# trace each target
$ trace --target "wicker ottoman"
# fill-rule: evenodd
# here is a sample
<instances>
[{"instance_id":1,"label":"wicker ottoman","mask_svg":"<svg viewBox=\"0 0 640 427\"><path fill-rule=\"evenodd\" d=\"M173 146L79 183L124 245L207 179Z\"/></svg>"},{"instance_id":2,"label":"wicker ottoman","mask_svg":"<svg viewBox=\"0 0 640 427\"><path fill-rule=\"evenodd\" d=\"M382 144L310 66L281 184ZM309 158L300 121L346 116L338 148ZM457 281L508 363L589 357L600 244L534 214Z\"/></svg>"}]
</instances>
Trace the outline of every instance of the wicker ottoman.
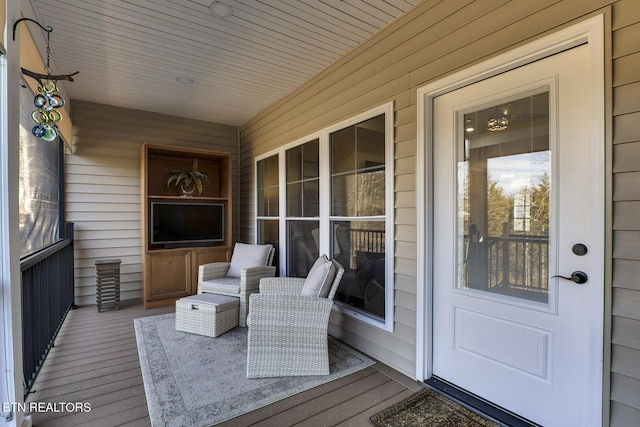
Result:
<instances>
[{"instance_id":1,"label":"wicker ottoman","mask_svg":"<svg viewBox=\"0 0 640 427\"><path fill-rule=\"evenodd\" d=\"M186 332L203 335L211 337L216 337L233 328L238 326L239 316L239 298L207 293L182 298L176 301L176 330Z\"/></svg>"}]
</instances>

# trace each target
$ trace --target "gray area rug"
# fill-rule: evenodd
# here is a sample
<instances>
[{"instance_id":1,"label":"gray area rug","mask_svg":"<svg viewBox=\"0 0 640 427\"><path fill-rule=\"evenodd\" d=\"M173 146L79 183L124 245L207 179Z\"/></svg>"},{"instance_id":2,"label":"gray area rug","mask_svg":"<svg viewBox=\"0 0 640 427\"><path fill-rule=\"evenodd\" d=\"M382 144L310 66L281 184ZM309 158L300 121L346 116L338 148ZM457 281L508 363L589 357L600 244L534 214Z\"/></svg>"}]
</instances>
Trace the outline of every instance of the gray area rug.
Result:
<instances>
[{"instance_id":1,"label":"gray area rug","mask_svg":"<svg viewBox=\"0 0 640 427\"><path fill-rule=\"evenodd\" d=\"M151 422L153 426L210 426L267 405L292 395L355 372L373 364L373 361L330 338L329 342L330 358L330 376L318 376L252 379L246 379L247 328L236 328L216 338L212 338L176 331L174 313L134 320L138 350Z\"/></svg>"}]
</instances>

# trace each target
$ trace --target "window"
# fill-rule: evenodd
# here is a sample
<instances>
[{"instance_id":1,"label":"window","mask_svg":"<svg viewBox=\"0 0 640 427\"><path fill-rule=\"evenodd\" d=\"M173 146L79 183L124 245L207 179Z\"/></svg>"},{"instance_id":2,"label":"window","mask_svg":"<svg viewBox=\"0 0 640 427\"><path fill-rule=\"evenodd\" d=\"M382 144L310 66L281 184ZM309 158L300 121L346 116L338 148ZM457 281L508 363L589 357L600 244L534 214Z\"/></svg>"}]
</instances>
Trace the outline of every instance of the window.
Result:
<instances>
[{"instance_id":1,"label":"window","mask_svg":"<svg viewBox=\"0 0 640 427\"><path fill-rule=\"evenodd\" d=\"M319 138L310 142L297 146L286 151L286 189L287 211L287 270L288 276L299 277L306 277L313 264L319 255Z\"/></svg>"},{"instance_id":2,"label":"window","mask_svg":"<svg viewBox=\"0 0 640 427\"><path fill-rule=\"evenodd\" d=\"M278 154L257 162L256 175L257 183L256 187L257 191L257 244L272 244L276 249L273 262L277 269L276 274L279 274L279 258L278 254L279 230L279 169Z\"/></svg>"},{"instance_id":3,"label":"window","mask_svg":"<svg viewBox=\"0 0 640 427\"><path fill-rule=\"evenodd\" d=\"M280 237L285 243L281 254L285 258L280 263L281 275L305 277L320 254L325 254L341 263L346 270L336 295L336 306L346 314L371 324L391 330L393 326L393 159L393 106L391 103L324 130L315 135L290 144L257 160L257 239L259 243L267 242L266 233L274 242L278 240L279 229L284 230ZM278 207L278 194L282 199Z\"/></svg>"},{"instance_id":4,"label":"window","mask_svg":"<svg viewBox=\"0 0 640 427\"><path fill-rule=\"evenodd\" d=\"M21 258L32 254L56 242L61 238L63 214L62 210L63 178L63 158L64 150L62 140L58 137L52 141L45 141L34 136L31 132L34 124L30 115L34 109L33 95L29 89L22 88L20 98L20 119L21 123L20 132L19 163L19 225L21 249L20 254Z\"/></svg>"},{"instance_id":5,"label":"window","mask_svg":"<svg viewBox=\"0 0 640 427\"><path fill-rule=\"evenodd\" d=\"M346 269L335 299L384 320L385 314L386 253L385 236L385 215L386 211L385 194L385 116L381 115L334 132L329 135L331 157L331 226L333 242L331 255Z\"/></svg>"}]
</instances>

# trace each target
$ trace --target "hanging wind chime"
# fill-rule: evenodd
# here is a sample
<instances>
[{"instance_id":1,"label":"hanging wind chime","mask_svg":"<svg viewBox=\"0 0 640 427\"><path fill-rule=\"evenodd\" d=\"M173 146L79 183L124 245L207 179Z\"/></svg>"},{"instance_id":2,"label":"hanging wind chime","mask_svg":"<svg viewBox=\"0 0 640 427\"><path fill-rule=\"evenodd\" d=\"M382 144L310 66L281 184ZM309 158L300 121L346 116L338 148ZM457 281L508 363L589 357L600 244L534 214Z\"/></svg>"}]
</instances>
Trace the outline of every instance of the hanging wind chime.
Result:
<instances>
[{"instance_id":1,"label":"hanging wind chime","mask_svg":"<svg viewBox=\"0 0 640 427\"><path fill-rule=\"evenodd\" d=\"M57 125L62 119L62 115L58 109L64 106L65 102L64 98L58 94L58 88L55 81L64 80L73 81L73 76L80 72L76 72L68 75L55 75L51 74L50 59L50 35L53 31L53 27L44 27L36 21L29 18L22 18L14 23L13 34L14 41L17 24L22 21L27 20L35 23L47 33L46 56L46 63L45 70L47 74L42 74L33 72L24 68L20 68L23 74L32 78L38 82L37 93L34 98L34 104L37 109L32 112L31 117L36 124L32 129L32 134L46 141L52 141L59 135L60 131Z\"/></svg>"}]
</instances>

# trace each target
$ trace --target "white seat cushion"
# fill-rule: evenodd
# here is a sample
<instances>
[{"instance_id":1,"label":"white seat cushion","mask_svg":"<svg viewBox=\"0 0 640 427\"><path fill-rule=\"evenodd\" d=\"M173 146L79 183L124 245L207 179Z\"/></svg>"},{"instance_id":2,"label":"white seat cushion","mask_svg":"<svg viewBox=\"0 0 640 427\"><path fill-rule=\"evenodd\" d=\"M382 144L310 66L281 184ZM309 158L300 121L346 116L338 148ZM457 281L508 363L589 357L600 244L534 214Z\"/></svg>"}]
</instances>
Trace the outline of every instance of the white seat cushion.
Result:
<instances>
[{"instance_id":1,"label":"white seat cushion","mask_svg":"<svg viewBox=\"0 0 640 427\"><path fill-rule=\"evenodd\" d=\"M236 297L227 296L215 294L199 294L181 298L180 301L185 302L196 304L204 304L213 305L217 306L217 312L221 312L226 311L239 306L239 299Z\"/></svg>"},{"instance_id":2,"label":"white seat cushion","mask_svg":"<svg viewBox=\"0 0 640 427\"><path fill-rule=\"evenodd\" d=\"M226 294L240 294L240 278L224 277L201 282L200 286L201 292L222 292Z\"/></svg>"},{"instance_id":3,"label":"white seat cushion","mask_svg":"<svg viewBox=\"0 0 640 427\"><path fill-rule=\"evenodd\" d=\"M301 296L310 296L327 298L336 273L336 269L333 263L324 254L318 258L309 272L301 291Z\"/></svg>"},{"instance_id":4,"label":"white seat cushion","mask_svg":"<svg viewBox=\"0 0 640 427\"><path fill-rule=\"evenodd\" d=\"M236 243L234 247L233 253L230 265L227 273L227 277L240 277L241 271L247 268L251 267L266 266L270 250L274 247L270 244L264 245L255 245L240 243Z\"/></svg>"}]
</instances>

